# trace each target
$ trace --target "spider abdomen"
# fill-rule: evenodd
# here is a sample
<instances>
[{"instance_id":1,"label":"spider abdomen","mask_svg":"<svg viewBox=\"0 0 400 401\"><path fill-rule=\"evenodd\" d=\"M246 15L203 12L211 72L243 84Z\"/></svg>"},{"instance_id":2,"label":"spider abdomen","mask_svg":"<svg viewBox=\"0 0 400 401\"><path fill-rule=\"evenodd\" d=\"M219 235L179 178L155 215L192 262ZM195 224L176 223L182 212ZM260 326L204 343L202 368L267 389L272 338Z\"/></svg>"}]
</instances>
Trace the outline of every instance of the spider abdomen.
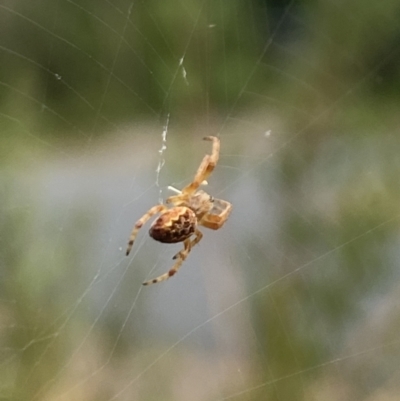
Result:
<instances>
[{"instance_id":1,"label":"spider abdomen","mask_svg":"<svg viewBox=\"0 0 400 401\"><path fill-rule=\"evenodd\" d=\"M179 206L166 211L157 218L152 224L149 231L149 235L154 239L163 243L176 243L181 242L190 237L195 231L197 223L197 219L195 213L188 207Z\"/></svg>"}]
</instances>

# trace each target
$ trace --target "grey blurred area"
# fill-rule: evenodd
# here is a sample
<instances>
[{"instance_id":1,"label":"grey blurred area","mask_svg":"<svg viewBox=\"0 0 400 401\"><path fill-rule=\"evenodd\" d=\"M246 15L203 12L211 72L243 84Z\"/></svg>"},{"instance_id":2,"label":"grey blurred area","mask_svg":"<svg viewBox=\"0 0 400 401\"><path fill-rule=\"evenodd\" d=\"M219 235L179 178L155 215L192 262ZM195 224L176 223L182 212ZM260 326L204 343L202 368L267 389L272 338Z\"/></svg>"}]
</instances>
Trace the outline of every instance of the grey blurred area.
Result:
<instances>
[{"instance_id":1,"label":"grey blurred area","mask_svg":"<svg viewBox=\"0 0 400 401\"><path fill-rule=\"evenodd\" d=\"M399 324L399 141L398 128L400 31L398 25L399 5L394 1L315 2L241 1L143 2L18 1L0 3L0 398L6 400L324 400L398 400L400 351ZM218 232L202 228L204 239L193 249L177 275L165 282L143 288L142 282L169 270L181 244L162 245L149 237L147 225L139 233L130 257L125 256L128 237L138 217L171 194L168 185L179 189L190 182L204 155L211 151L206 135L219 135L222 144L219 162L204 190L233 204L233 213Z\"/></svg>"}]
</instances>

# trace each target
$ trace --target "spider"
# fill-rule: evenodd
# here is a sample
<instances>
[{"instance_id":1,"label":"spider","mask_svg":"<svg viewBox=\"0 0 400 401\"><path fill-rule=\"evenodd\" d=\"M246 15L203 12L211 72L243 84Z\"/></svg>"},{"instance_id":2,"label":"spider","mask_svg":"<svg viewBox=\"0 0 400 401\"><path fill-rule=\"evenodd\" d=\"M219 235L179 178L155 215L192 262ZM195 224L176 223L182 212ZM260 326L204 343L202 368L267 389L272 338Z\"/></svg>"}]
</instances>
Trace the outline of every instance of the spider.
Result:
<instances>
[{"instance_id":1,"label":"spider","mask_svg":"<svg viewBox=\"0 0 400 401\"><path fill-rule=\"evenodd\" d=\"M173 258L176 262L168 272L148 281L143 282L143 285L158 283L172 277L179 269L193 247L201 241L203 235L197 227L201 225L210 229L217 230L222 227L228 218L232 209L231 203L221 199L217 199L199 189L200 185L204 184L214 169L218 161L220 148L220 139L213 136L206 136L204 140L213 142L211 155L206 154L201 163L192 182L180 191L177 190L178 195L171 196L165 200L166 205L162 204L157 205L148 210L135 224L129 239L126 255L129 255L138 232L149 219L156 214L161 214L152 224L148 234L155 240L165 243L174 243L183 242L184 249L178 252ZM173 205L168 209L167 205Z\"/></svg>"}]
</instances>

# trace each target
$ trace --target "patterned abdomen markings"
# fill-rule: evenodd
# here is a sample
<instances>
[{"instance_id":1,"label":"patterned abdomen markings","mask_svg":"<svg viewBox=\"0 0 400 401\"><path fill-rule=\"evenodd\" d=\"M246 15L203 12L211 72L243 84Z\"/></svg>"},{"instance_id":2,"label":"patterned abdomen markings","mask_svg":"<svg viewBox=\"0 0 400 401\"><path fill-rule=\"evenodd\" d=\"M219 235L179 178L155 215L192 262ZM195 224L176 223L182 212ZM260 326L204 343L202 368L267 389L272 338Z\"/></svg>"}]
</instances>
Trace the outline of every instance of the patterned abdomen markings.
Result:
<instances>
[{"instance_id":1,"label":"patterned abdomen markings","mask_svg":"<svg viewBox=\"0 0 400 401\"><path fill-rule=\"evenodd\" d=\"M195 214L189 207L176 207L169 210L160 215L153 223L150 228L149 235L154 239L163 243L176 243L181 242L190 237L195 231L197 224L197 219Z\"/></svg>"}]
</instances>

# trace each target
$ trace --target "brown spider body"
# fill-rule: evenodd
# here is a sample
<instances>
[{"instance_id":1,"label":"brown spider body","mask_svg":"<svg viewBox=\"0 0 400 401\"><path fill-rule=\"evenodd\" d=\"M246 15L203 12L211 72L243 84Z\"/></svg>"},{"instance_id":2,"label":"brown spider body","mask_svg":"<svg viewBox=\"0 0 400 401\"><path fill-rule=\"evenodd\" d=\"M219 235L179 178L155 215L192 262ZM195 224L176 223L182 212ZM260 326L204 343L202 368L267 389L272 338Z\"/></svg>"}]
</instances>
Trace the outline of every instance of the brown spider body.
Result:
<instances>
[{"instance_id":1,"label":"brown spider body","mask_svg":"<svg viewBox=\"0 0 400 401\"><path fill-rule=\"evenodd\" d=\"M174 243L183 242L184 248L172 258L177 260L173 267L166 273L156 278L147 281L142 284L147 285L160 282L173 276L179 269L191 250L201 239L203 235L197 226L203 226L215 230L221 228L228 218L232 209L231 203L221 199L215 199L204 191L198 189L207 179L214 169L218 161L220 145L219 137L209 136L202 139L213 142L212 155L205 155L192 182L181 190L178 195L170 196L165 203L173 205L170 209L165 205L161 204L153 207L136 222L129 239L126 255L129 255L138 232L149 219L156 214L161 214L152 224L148 234L154 239L163 243Z\"/></svg>"},{"instance_id":2,"label":"brown spider body","mask_svg":"<svg viewBox=\"0 0 400 401\"><path fill-rule=\"evenodd\" d=\"M176 243L181 242L190 237L195 231L197 224L197 220L196 215L190 208L182 206L183 207L175 207L161 214L152 224L149 231L149 235L156 240L163 243Z\"/></svg>"}]
</instances>

